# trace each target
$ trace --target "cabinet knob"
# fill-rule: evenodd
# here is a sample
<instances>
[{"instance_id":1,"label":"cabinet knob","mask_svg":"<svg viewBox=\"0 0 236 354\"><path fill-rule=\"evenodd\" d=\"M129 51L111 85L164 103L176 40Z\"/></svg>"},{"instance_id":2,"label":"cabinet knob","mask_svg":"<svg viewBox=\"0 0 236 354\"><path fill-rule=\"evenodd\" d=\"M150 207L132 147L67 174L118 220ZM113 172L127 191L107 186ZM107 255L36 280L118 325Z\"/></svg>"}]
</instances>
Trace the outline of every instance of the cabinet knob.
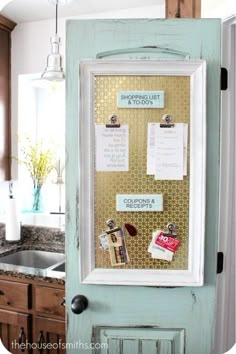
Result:
<instances>
[{"instance_id":1,"label":"cabinet knob","mask_svg":"<svg viewBox=\"0 0 236 354\"><path fill-rule=\"evenodd\" d=\"M72 299L71 304L71 309L73 313L77 314L81 314L87 308L88 304L88 299L83 295L77 295Z\"/></svg>"}]
</instances>

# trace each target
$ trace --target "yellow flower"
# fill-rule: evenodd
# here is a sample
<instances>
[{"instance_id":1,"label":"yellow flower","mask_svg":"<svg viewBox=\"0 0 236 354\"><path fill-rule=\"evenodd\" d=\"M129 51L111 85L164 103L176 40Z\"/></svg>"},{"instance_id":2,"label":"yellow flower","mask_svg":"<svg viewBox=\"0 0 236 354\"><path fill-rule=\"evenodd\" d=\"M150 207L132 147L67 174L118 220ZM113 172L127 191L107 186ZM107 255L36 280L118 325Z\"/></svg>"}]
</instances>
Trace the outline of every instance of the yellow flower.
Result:
<instances>
[{"instance_id":1,"label":"yellow flower","mask_svg":"<svg viewBox=\"0 0 236 354\"><path fill-rule=\"evenodd\" d=\"M41 188L54 166L55 161L53 152L49 149L44 149L42 142L40 143L32 144L31 140L27 137L26 144L20 148L21 155L18 162L24 165L27 169L33 181L34 188Z\"/></svg>"}]
</instances>

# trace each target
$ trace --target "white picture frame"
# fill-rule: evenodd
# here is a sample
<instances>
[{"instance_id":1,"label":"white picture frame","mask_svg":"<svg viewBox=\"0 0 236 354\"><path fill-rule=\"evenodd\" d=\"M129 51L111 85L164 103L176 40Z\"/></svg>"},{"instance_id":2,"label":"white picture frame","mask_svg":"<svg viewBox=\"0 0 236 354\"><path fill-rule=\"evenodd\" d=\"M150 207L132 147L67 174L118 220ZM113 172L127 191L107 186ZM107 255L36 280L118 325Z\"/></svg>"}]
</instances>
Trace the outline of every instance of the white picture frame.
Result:
<instances>
[{"instance_id":1,"label":"white picture frame","mask_svg":"<svg viewBox=\"0 0 236 354\"><path fill-rule=\"evenodd\" d=\"M79 174L80 178L79 185L79 222L80 278L81 283L88 284L130 285L141 286L202 286L204 281L204 252L205 230L206 154L206 60L200 60L124 60L95 60L80 60L80 77L79 81L80 89L79 105L80 109L79 126ZM93 187L94 173L94 79L95 75L137 75L190 76L190 177L189 200L189 235L188 258L188 269L184 270L140 269L104 269L95 267L94 217L94 192Z\"/></svg>"}]
</instances>

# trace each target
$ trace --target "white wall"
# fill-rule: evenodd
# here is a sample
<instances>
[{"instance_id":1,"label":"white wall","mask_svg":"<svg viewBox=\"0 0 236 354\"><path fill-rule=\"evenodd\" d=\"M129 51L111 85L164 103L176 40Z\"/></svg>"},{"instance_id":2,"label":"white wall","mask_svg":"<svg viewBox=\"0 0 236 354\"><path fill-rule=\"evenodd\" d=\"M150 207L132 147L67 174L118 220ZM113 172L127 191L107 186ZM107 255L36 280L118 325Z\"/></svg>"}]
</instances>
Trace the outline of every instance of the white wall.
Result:
<instances>
[{"instance_id":1,"label":"white wall","mask_svg":"<svg viewBox=\"0 0 236 354\"><path fill-rule=\"evenodd\" d=\"M202 0L201 12L201 16L205 18L220 18L224 19L231 16L236 13L236 1L234 0Z\"/></svg>"},{"instance_id":2,"label":"white wall","mask_svg":"<svg viewBox=\"0 0 236 354\"><path fill-rule=\"evenodd\" d=\"M46 66L47 55L50 53L50 37L54 32L54 21L50 20L48 21L43 21L31 23L26 23L17 25L12 34L12 61L11 65L12 69L11 77L12 85L12 155L17 157L17 134L20 129L18 126L18 110L19 106L18 101L18 83L19 75L26 74L42 73ZM59 26L60 33L62 40L61 53L65 53L65 21L60 21ZM17 164L13 162L13 169L12 173L14 178L17 178Z\"/></svg>"}]
</instances>

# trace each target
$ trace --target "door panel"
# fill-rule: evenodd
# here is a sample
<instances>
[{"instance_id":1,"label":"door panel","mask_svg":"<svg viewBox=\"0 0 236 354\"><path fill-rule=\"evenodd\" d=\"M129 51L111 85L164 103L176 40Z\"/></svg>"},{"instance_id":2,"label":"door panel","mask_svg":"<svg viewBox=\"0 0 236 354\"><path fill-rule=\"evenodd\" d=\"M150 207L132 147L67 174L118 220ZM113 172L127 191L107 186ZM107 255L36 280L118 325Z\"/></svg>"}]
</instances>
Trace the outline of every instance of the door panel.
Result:
<instances>
[{"instance_id":1,"label":"door panel","mask_svg":"<svg viewBox=\"0 0 236 354\"><path fill-rule=\"evenodd\" d=\"M67 353L92 353L91 342L98 344L109 339L109 348L106 352L112 354L124 348L132 348L132 354L136 354L142 349L142 354L156 353L183 353L183 342L186 354L212 354L215 302L216 260L218 233L218 220L219 148L220 86L220 20L137 20L80 20L68 21L67 28L67 113L66 134L67 172L66 176L67 204L66 240L67 246L67 302L68 320L67 342L72 344ZM79 273L79 223L88 221L79 219L79 177L81 172L79 168L79 132L78 128L79 106L79 59L94 58L101 53L146 46L155 46L189 54L189 59L207 59L207 145L206 198L205 282L204 287L194 288L174 288L90 285L80 284ZM71 299L78 294L84 294L89 300L88 308L80 315L73 314L70 310ZM76 349L76 341L80 341L81 347ZM164 332L167 337L160 337ZM160 58L165 58L164 52ZM151 52L147 52L148 58Z\"/></svg>"},{"instance_id":2,"label":"door panel","mask_svg":"<svg viewBox=\"0 0 236 354\"><path fill-rule=\"evenodd\" d=\"M144 328L133 327L115 328L96 327L95 332L94 343L103 343L103 347L101 351L102 354L108 351L113 354L128 354L132 353L147 354L154 354L158 353L163 354L168 354L177 353L184 354L184 339L185 335L183 329L164 329L148 327Z\"/></svg>"}]
</instances>

